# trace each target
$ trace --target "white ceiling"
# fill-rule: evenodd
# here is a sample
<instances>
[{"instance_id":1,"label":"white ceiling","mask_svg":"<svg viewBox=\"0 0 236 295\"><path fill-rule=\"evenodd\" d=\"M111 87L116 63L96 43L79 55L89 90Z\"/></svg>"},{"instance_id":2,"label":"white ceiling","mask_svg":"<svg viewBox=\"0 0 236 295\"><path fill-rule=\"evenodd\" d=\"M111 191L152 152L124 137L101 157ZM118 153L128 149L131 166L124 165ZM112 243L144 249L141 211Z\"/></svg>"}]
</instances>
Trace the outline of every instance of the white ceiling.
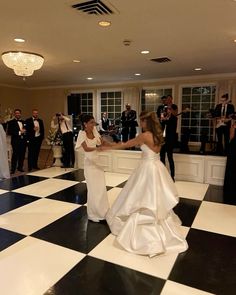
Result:
<instances>
[{"instance_id":1,"label":"white ceiling","mask_svg":"<svg viewBox=\"0 0 236 295\"><path fill-rule=\"evenodd\" d=\"M38 1L26 0L0 0L0 24L1 32L0 53L10 50L21 50L39 53L45 57L45 62L42 68L24 81L19 77L15 76L13 70L7 68L0 60L0 84L4 84L22 87L40 87L121 82L155 79L171 77L199 75L236 72L236 45L233 41L236 37L236 2L232 0L111 0L104 0L105 3L115 7L114 15L104 16L89 15L70 8L73 4L84 2L83 0L42 0ZM152 62L149 59L167 56L173 61L169 63L160 64ZM110 28L100 28L97 22L104 19L109 20L113 23ZM26 42L22 44L13 42L16 37L24 38ZM123 46L123 39L128 39L132 41L130 46ZM150 50L150 55L141 55L140 51L144 49ZM199 66L203 69L200 73L193 70ZM137 72L143 74L139 78L133 75ZM73 59L79 59L81 63L72 63ZM93 81L87 81L86 77L93 77Z\"/></svg>"}]
</instances>

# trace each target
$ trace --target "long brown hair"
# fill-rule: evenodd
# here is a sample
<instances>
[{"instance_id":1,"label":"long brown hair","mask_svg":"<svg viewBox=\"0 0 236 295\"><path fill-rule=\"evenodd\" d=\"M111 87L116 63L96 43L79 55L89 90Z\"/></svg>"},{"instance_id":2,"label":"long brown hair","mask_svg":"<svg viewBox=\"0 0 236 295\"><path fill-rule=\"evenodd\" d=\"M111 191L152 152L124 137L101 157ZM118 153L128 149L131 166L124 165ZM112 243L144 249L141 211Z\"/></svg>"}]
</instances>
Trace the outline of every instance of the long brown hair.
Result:
<instances>
[{"instance_id":1,"label":"long brown hair","mask_svg":"<svg viewBox=\"0 0 236 295\"><path fill-rule=\"evenodd\" d=\"M152 112L146 111L145 110L140 113L140 120L146 120L147 127L147 131L149 131L152 133L155 146L156 145L162 145L164 142L163 135L163 131L161 127L160 123L155 112Z\"/></svg>"}]
</instances>

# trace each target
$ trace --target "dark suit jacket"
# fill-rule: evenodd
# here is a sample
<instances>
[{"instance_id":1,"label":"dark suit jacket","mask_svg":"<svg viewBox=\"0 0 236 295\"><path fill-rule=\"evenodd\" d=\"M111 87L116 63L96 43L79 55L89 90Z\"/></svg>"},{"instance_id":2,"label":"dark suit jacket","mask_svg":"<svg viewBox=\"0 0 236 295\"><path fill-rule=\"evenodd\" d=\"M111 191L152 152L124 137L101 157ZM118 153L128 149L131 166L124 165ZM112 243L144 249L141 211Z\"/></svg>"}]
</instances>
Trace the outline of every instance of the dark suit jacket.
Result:
<instances>
[{"instance_id":1,"label":"dark suit jacket","mask_svg":"<svg viewBox=\"0 0 236 295\"><path fill-rule=\"evenodd\" d=\"M33 118L32 117L27 119L26 118L25 124L26 122L27 138L29 140L30 140L34 138L35 137L34 122ZM40 131L39 129L40 135L41 136L39 136L42 141L44 138L44 125L42 119L38 119L39 125Z\"/></svg>"},{"instance_id":2,"label":"dark suit jacket","mask_svg":"<svg viewBox=\"0 0 236 295\"><path fill-rule=\"evenodd\" d=\"M222 102L221 104L217 104L214 111L214 117L221 117ZM234 105L232 104L227 104L226 118L230 117L228 116L234 113Z\"/></svg>"},{"instance_id":3,"label":"dark suit jacket","mask_svg":"<svg viewBox=\"0 0 236 295\"><path fill-rule=\"evenodd\" d=\"M177 127L177 117L173 115L172 114L168 120L161 121L163 122L163 127L167 126L166 127L165 132L166 133L165 138L165 142L170 143L175 143L177 139L177 135L176 131Z\"/></svg>"},{"instance_id":4,"label":"dark suit jacket","mask_svg":"<svg viewBox=\"0 0 236 295\"><path fill-rule=\"evenodd\" d=\"M26 139L26 134L22 134L22 135L19 134L20 128L18 124L18 121L15 119L11 120L7 123L7 134L11 136L11 143L13 143L18 140L21 139ZM24 128L25 126L25 122L23 120L19 120L22 122L23 126Z\"/></svg>"},{"instance_id":5,"label":"dark suit jacket","mask_svg":"<svg viewBox=\"0 0 236 295\"><path fill-rule=\"evenodd\" d=\"M121 118L122 126L123 127L137 127L138 125L136 119L136 111L132 110L130 110L127 115L126 117L126 111L123 111L122 114Z\"/></svg>"}]
</instances>

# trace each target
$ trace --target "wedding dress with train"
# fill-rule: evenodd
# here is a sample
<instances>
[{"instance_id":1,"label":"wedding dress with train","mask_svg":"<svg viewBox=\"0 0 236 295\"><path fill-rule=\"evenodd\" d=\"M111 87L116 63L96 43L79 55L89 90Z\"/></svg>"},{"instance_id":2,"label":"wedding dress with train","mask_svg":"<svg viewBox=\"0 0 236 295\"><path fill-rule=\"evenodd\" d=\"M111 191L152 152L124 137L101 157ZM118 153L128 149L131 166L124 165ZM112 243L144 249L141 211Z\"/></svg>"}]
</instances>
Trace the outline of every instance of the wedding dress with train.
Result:
<instances>
[{"instance_id":1,"label":"wedding dress with train","mask_svg":"<svg viewBox=\"0 0 236 295\"><path fill-rule=\"evenodd\" d=\"M168 252L184 252L188 247L187 243L180 230L180 226L181 222L177 215L171 210L178 204L178 198L176 189L173 181L166 168L160 160L159 155L150 149L146 144L141 145L142 157L141 163L130 177L111 208L108 213L106 218L112 233L117 236L118 243L126 250L133 253L152 256Z\"/></svg>"},{"instance_id":2,"label":"wedding dress with train","mask_svg":"<svg viewBox=\"0 0 236 295\"><path fill-rule=\"evenodd\" d=\"M84 152L84 173L86 181L87 187L87 209L88 219L98 223L100 220L104 220L109 207L105 181L105 177L103 168L99 164L97 151L92 151L90 152ZM93 134L94 132L94 139L89 139L86 135L86 131L80 131L77 140L75 148L76 152L80 150L82 142L86 142L87 146L91 148L95 148L96 146L101 144L100 138L98 132L94 129Z\"/></svg>"}]
</instances>

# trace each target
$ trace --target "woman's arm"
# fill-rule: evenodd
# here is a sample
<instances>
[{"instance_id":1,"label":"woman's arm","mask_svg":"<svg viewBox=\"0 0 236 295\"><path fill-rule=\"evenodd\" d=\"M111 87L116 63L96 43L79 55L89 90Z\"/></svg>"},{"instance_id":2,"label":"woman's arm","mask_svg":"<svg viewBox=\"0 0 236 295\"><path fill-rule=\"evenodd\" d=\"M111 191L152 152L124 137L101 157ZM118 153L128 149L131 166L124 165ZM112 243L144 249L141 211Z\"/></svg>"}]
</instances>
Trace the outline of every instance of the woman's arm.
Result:
<instances>
[{"instance_id":1,"label":"woman's arm","mask_svg":"<svg viewBox=\"0 0 236 295\"><path fill-rule=\"evenodd\" d=\"M145 136L144 133L141 133L141 134L137 136L137 137L126 142L120 143L111 144L109 147L102 147L103 150L108 149L124 149L136 146L139 146L143 144L145 140Z\"/></svg>"}]
</instances>

